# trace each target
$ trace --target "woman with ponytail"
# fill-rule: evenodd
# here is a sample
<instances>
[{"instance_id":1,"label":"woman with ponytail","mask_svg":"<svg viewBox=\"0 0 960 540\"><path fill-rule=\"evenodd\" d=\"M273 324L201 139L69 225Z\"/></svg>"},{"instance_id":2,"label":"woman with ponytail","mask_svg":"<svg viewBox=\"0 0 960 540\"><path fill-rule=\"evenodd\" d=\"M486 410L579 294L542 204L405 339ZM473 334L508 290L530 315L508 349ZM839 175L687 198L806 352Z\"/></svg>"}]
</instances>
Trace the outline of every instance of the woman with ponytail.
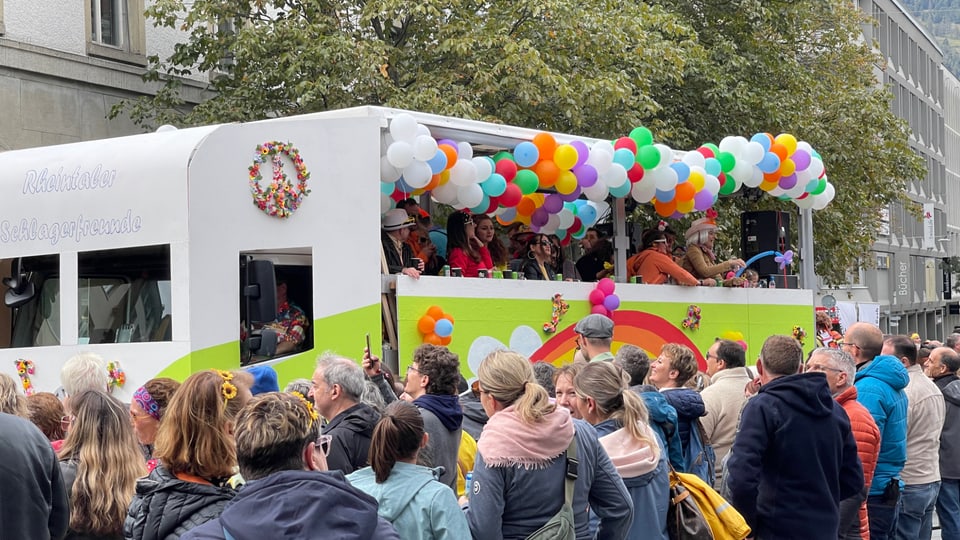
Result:
<instances>
[{"instance_id":1,"label":"woman with ponytail","mask_svg":"<svg viewBox=\"0 0 960 540\"><path fill-rule=\"evenodd\" d=\"M568 410L551 403L546 390L536 383L530 361L518 353L507 351L495 351L484 359L478 370L480 399L489 419L481 433L466 514L473 540L524 539L556 515L563 506L568 448L575 439L578 475L574 485L573 506L577 538L620 539L625 537L634 515L628 492L610 460L599 444L595 430L587 423L572 418ZM588 507L599 517L599 530L591 531L587 511Z\"/></svg>"},{"instance_id":2,"label":"woman with ponytail","mask_svg":"<svg viewBox=\"0 0 960 540\"><path fill-rule=\"evenodd\" d=\"M657 438L648 423L648 413L643 401L637 394L627 388L620 368L609 362L599 362L586 365L574 378L574 386L578 395L577 405L584 420L593 425L600 437L599 441L609 456L630 493L634 507L634 520L626 539L668 540L667 515L669 499L669 481L667 464Z\"/></svg>"},{"instance_id":3,"label":"woman with ponytail","mask_svg":"<svg viewBox=\"0 0 960 540\"><path fill-rule=\"evenodd\" d=\"M439 472L417 464L420 451L426 446L429 436L425 433L423 418L415 406L404 401L396 401L389 405L373 431L369 456L370 466L346 476L353 486L374 497L379 503L379 516L391 522L402 539L418 539L469 538L469 530L464 516L451 489L438 481Z\"/></svg>"}]
</instances>

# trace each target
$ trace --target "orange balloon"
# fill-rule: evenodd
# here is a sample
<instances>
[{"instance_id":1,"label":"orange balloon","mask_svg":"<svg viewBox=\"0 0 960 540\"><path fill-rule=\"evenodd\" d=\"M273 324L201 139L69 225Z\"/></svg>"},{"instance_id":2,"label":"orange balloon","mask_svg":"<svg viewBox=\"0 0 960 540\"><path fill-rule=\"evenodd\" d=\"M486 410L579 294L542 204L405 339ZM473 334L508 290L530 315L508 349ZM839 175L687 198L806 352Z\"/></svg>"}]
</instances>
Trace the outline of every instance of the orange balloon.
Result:
<instances>
[{"instance_id":1,"label":"orange balloon","mask_svg":"<svg viewBox=\"0 0 960 540\"><path fill-rule=\"evenodd\" d=\"M772 173L764 173L763 176L764 179L763 182L768 182L779 183L781 175L779 170Z\"/></svg>"},{"instance_id":2,"label":"orange balloon","mask_svg":"<svg viewBox=\"0 0 960 540\"><path fill-rule=\"evenodd\" d=\"M446 319L452 324L456 323L455 322L454 318L450 314L446 313L445 312L442 318Z\"/></svg>"},{"instance_id":3,"label":"orange balloon","mask_svg":"<svg viewBox=\"0 0 960 540\"><path fill-rule=\"evenodd\" d=\"M525 195L517 206L517 213L518 217L528 217L532 215L536 209L536 205L534 201Z\"/></svg>"},{"instance_id":4,"label":"orange balloon","mask_svg":"<svg viewBox=\"0 0 960 540\"><path fill-rule=\"evenodd\" d=\"M426 343L439 346L442 345L442 339L435 333L431 332L423 337L423 343Z\"/></svg>"},{"instance_id":5,"label":"orange balloon","mask_svg":"<svg viewBox=\"0 0 960 540\"><path fill-rule=\"evenodd\" d=\"M448 337L444 337L440 338L440 343L442 346L446 346L450 344L452 340L452 336L446 336Z\"/></svg>"},{"instance_id":6,"label":"orange balloon","mask_svg":"<svg viewBox=\"0 0 960 540\"><path fill-rule=\"evenodd\" d=\"M771 146L769 151L777 155L782 163L788 156L788 151L787 147L781 144L777 143L773 143Z\"/></svg>"},{"instance_id":7,"label":"orange balloon","mask_svg":"<svg viewBox=\"0 0 960 540\"><path fill-rule=\"evenodd\" d=\"M536 135L533 139L533 144L538 148L539 154L539 158L540 162L552 160L557 146L557 142L551 134L543 132Z\"/></svg>"},{"instance_id":8,"label":"orange balloon","mask_svg":"<svg viewBox=\"0 0 960 540\"><path fill-rule=\"evenodd\" d=\"M441 179L441 175L437 174L432 176L430 182L422 189L425 191L431 191L440 185Z\"/></svg>"},{"instance_id":9,"label":"orange balloon","mask_svg":"<svg viewBox=\"0 0 960 540\"><path fill-rule=\"evenodd\" d=\"M439 150L443 151L447 158L447 164L445 169L450 169L456 164L458 157L457 150L451 146L446 144L439 145Z\"/></svg>"},{"instance_id":10,"label":"orange balloon","mask_svg":"<svg viewBox=\"0 0 960 540\"><path fill-rule=\"evenodd\" d=\"M444 313L441 307L435 305L429 307L427 311L427 315L436 320L443 318Z\"/></svg>"},{"instance_id":11,"label":"orange balloon","mask_svg":"<svg viewBox=\"0 0 960 540\"><path fill-rule=\"evenodd\" d=\"M497 216L496 218L498 223L503 226L507 226L514 222L512 221L508 221L504 220L501 216Z\"/></svg>"},{"instance_id":12,"label":"orange balloon","mask_svg":"<svg viewBox=\"0 0 960 540\"><path fill-rule=\"evenodd\" d=\"M687 181L676 185L675 192L675 199L679 202L689 201L693 199L696 193L696 189L691 182Z\"/></svg>"},{"instance_id":13,"label":"orange balloon","mask_svg":"<svg viewBox=\"0 0 960 540\"><path fill-rule=\"evenodd\" d=\"M556 183L559 177L561 170L553 161L546 161L542 160L535 164L533 168L539 179L539 186L542 188L546 188L553 187Z\"/></svg>"},{"instance_id":14,"label":"orange balloon","mask_svg":"<svg viewBox=\"0 0 960 540\"><path fill-rule=\"evenodd\" d=\"M434 318L428 315L424 315L419 319L418 324L418 330L423 334L428 334L433 332L436 321Z\"/></svg>"},{"instance_id":15,"label":"orange balloon","mask_svg":"<svg viewBox=\"0 0 960 540\"><path fill-rule=\"evenodd\" d=\"M657 201L654 203L655 211L662 217L669 217L673 215L677 208L676 199L668 202L663 202Z\"/></svg>"}]
</instances>

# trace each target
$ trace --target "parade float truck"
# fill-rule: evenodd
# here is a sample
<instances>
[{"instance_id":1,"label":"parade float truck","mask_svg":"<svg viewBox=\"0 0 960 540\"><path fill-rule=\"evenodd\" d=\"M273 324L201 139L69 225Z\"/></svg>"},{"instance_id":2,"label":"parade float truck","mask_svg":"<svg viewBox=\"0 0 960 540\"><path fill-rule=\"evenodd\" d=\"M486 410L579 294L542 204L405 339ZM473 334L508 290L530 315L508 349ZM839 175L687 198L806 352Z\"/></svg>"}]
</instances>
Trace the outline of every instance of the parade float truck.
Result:
<instances>
[{"instance_id":1,"label":"parade float truck","mask_svg":"<svg viewBox=\"0 0 960 540\"><path fill-rule=\"evenodd\" d=\"M813 327L813 302L810 290L718 288L618 283L540 282L509 279L385 276L381 271L380 219L399 190L427 192L456 206L475 195L458 168L457 192L443 192L458 156L445 147L455 144L462 160L508 153L544 134L525 129L374 107L364 107L289 118L183 129L163 128L154 133L0 153L0 295L0 370L20 379L27 393L57 390L62 364L77 352L95 352L109 364L114 394L127 401L136 388L152 377L167 376L180 380L203 368L235 369L260 361L275 367L282 382L311 375L317 355L328 350L359 360L368 333L377 353L384 342L402 370L409 364L412 351L423 342L443 342L461 356L464 376L472 378L481 359L493 349L508 347L558 365L571 361L574 349L573 324L591 311L609 313L616 323L614 350L629 342L656 356L664 342L684 343L701 354L720 335L743 341L752 360L767 336ZM533 200L534 209L505 199L522 174L509 178L507 190L494 185L481 201L504 222L518 219L569 238L583 233L590 210L573 224L567 215L533 216L554 192L542 185L523 186L522 200ZM276 339L256 327L276 314L275 280L286 282L290 300L304 311L309 322L301 349L288 355L257 354L263 340ZM421 138L416 157L431 168L427 186L412 168L397 180L386 154L398 139L390 134L392 120L415 118L415 136L429 135L434 145ZM563 212L582 210L584 199L564 190ZM598 145L591 139L552 133L557 144ZM696 211L677 190L674 211ZM601 205L606 195L580 187ZM445 153L443 164L428 158L429 151ZM612 184L606 187L613 198L624 189Z\"/></svg>"}]
</instances>

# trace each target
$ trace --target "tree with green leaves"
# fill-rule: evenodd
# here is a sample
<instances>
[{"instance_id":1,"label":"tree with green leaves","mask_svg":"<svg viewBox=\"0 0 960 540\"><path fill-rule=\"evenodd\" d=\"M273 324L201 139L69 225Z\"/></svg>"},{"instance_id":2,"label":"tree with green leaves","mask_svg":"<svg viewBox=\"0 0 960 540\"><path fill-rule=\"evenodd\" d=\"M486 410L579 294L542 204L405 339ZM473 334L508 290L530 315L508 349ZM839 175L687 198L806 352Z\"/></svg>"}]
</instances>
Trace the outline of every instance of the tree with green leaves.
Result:
<instances>
[{"instance_id":1,"label":"tree with green leaves","mask_svg":"<svg viewBox=\"0 0 960 540\"><path fill-rule=\"evenodd\" d=\"M901 194L906 180L922 176L921 164L909 149L907 128L889 111L890 93L873 79L873 66L880 61L862 41L859 12L845 0L771 0L614 2L609 0L423 1L377 0L232 0L158 0L147 12L155 24L190 32L169 58L151 57L145 79L162 82L159 93L116 107L146 127L167 123L192 125L266 118L363 105L380 105L601 138L620 137L639 125L650 126L659 141L684 150L732 134L748 136L760 131L793 133L819 150L838 193L835 202L816 216L817 271L829 281L838 284L870 249L878 211ZM214 97L190 109L180 98L180 77L208 73ZM742 209L787 208L793 204L765 196L756 201L736 196L717 204L729 224ZM652 216L650 206L642 206L638 214Z\"/></svg>"}]
</instances>

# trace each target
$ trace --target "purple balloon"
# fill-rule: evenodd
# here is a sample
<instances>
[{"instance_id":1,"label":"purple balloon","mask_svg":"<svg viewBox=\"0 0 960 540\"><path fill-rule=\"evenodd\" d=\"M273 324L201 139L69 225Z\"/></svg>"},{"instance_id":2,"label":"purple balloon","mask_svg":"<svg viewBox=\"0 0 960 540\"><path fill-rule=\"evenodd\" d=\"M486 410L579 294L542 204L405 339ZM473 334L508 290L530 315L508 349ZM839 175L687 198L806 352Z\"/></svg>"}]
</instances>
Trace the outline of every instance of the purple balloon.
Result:
<instances>
[{"instance_id":1,"label":"purple balloon","mask_svg":"<svg viewBox=\"0 0 960 540\"><path fill-rule=\"evenodd\" d=\"M583 188L590 187L596 184L598 178L598 174L596 170L592 165L587 164L584 164L573 167L572 171L577 178L579 187Z\"/></svg>"},{"instance_id":2,"label":"purple balloon","mask_svg":"<svg viewBox=\"0 0 960 540\"><path fill-rule=\"evenodd\" d=\"M620 301L619 297L615 294L611 294L606 296L603 302L604 307L608 310L613 311L617 309L620 305Z\"/></svg>"},{"instance_id":3,"label":"purple balloon","mask_svg":"<svg viewBox=\"0 0 960 540\"><path fill-rule=\"evenodd\" d=\"M546 195L542 208L549 214L556 214L563 210L563 206L564 200L557 194L550 194Z\"/></svg>"},{"instance_id":4,"label":"purple balloon","mask_svg":"<svg viewBox=\"0 0 960 540\"><path fill-rule=\"evenodd\" d=\"M580 166L584 164L588 158L589 154L589 148L583 141L576 140L569 143L578 151L578 159L573 168Z\"/></svg>"},{"instance_id":5,"label":"purple balloon","mask_svg":"<svg viewBox=\"0 0 960 540\"><path fill-rule=\"evenodd\" d=\"M558 194L562 201L567 202L572 202L578 199L581 193L581 189L579 185L575 189L572 193L566 195L562 194Z\"/></svg>"},{"instance_id":6,"label":"purple balloon","mask_svg":"<svg viewBox=\"0 0 960 540\"><path fill-rule=\"evenodd\" d=\"M542 207L535 210L531 217L531 224L535 224L539 227L543 227L548 223L549 219L549 213Z\"/></svg>"},{"instance_id":7,"label":"purple balloon","mask_svg":"<svg viewBox=\"0 0 960 540\"><path fill-rule=\"evenodd\" d=\"M459 152L458 145L456 142L450 139L440 139L438 140L437 141L438 145L446 144L452 147Z\"/></svg>"},{"instance_id":8,"label":"purple balloon","mask_svg":"<svg viewBox=\"0 0 960 540\"><path fill-rule=\"evenodd\" d=\"M684 218L685 214L678 211L676 211L669 217L672 219L678 220Z\"/></svg>"},{"instance_id":9,"label":"purple balloon","mask_svg":"<svg viewBox=\"0 0 960 540\"><path fill-rule=\"evenodd\" d=\"M782 176L779 182L779 186L781 189L788 190L796 186L798 180L795 173L788 176Z\"/></svg>"},{"instance_id":10,"label":"purple balloon","mask_svg":"<svg viewBox=\"0 0 960 540\"><path fill-rule=\"evenodd\" d=\"M801 149L795 151L793 155L790 157L794 162L796 166L796 170L801 171L806 170L809 166L811 162L811 158L810 154L805 151Z\"/></svg>"},{"instance_id":11,"label":"purple balloon","mask_svg":"<svg viewBox=\"0 0 960 540\"><path fill-rule=\"evenodd\" d=\"M702 189L694 195L694 209L697 211L704 211L710 208L714 202L714 197L707 189Z\"/></svg>"}]
</instances>

